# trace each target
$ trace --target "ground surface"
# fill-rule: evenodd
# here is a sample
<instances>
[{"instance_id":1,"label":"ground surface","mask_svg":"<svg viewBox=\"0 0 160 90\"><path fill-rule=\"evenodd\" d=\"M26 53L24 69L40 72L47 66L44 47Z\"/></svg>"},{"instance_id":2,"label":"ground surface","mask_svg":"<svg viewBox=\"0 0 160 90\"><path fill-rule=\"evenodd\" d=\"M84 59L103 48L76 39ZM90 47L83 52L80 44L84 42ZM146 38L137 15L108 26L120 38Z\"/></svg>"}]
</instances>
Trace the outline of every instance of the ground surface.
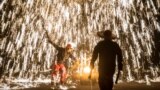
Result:
<instances>
[{"instance_id":1,"label":"ground surface","mask_svg":"<svg viewBox=\"0 0 160 90\"><path fill-rule=\"evenodd\" d=\"M160 82L152 82L151 85L147 85L144 83L130 82L126 82L124 83L120 83L116 85L115 85L113 90L160 90ZM93 83L91 88L91 83L87 83L89 84L81 85L77 86L76 88L68 89L69 90L99 90L98 85L96 84L93 85ZM52 90L50 85L40 85L40 86L36 88L32 88L20 89L23 90ZM56 90L60 90L58 89L53 89Z\"/></svg>"}]
</instances>

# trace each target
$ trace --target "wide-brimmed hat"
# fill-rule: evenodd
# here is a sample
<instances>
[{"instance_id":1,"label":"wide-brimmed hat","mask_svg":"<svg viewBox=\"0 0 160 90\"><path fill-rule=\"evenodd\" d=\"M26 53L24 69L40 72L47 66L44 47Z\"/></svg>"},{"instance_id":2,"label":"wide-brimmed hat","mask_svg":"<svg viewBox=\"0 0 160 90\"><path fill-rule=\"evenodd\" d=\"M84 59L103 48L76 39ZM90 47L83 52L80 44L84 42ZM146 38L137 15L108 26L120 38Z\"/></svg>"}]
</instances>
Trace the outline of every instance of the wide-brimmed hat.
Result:
<instances>
[{"instance_id":1,"label":"wide-brimmed hat","mask_svg":"<svg viewBox=\"0 0 160 90\"><path fill-rule=\"evenodd\" d=\"M97 32L97 36L101 37L102 38L108 38L115 39L116 38L115 34L114 36L111 30L106 30L104 31L99 31Z\"/></svg>"}]
</instances>

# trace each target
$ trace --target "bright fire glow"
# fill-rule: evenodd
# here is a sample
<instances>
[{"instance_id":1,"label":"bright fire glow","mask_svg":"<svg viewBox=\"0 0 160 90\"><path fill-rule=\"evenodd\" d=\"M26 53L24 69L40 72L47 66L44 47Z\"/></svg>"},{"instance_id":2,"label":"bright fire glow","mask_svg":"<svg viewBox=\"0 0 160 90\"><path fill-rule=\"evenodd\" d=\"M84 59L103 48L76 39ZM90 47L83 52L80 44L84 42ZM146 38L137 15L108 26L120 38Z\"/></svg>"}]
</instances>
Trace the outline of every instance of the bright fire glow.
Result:
<instances>
[{"instance_id":1,"label":"bright fire glow","mask_svg":"<svg viewBox=\"0 0 160 90\"><path fill-rule=\"evenodd\" d=\"M91 71L89 66L85 66L87 67L84 67L83 71L85 72L83 73L87 73L87 74L91 72L89 71Z\"/></svg>"}]
</instances>

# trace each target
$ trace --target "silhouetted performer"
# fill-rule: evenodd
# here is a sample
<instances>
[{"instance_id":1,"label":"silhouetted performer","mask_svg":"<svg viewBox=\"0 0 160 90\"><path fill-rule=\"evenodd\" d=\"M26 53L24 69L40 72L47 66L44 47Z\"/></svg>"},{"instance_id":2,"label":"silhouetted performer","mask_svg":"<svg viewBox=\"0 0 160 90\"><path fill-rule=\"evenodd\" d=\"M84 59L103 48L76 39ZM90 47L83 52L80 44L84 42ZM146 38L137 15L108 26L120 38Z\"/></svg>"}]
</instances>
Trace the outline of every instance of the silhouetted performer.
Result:
<instances>
[{"instance_id":1,"label":"silhouetted performer","mask_svg":"<svg viewBox=\"0 0 160 90\"><path fill-rule=\"evenodd\" d=\"M122 52L118 44L117 43L112 41L113 37L112 36L112 32L109 30L105 30L107 31L104 31L103 35L101 35L98 33L99 36L104 38L105 39L99 42L98 43L95 47L93 53L90 65L91 69L95 68L94 67L94 64L97 58L98 57L99 57L98 68L99 76L98 81L100 90L112 90L113 86L113 76L115 72L116 62L117 59L118 63L118 70L121 71L122 69Z\"/></svg>"},{"instance_id":2,"label":"silhouetted performer","mask_svg":"<svg viewBox=\"0 0 160 90\"><path fill-rule=\"evenodd\" d=\"M49 37L48 33L46 33L48 38L49 43L50 43L55 47L58 52L57 54L57 58L56 63L53 63L52 67L51 65L51 69L53 69L51 80L52 78L52 81L55 81L53 80L55 76L59 73L60 73L60 84L62 84L63 85L65 83L67 72L68 67L69 69L68 64L71 62L68 62L68 59L71 58L72 60L76 60L76 59L72 54L73 48L71 44L67 44L67 46L65 47L61 47L52 42L50 38ZM52 83L50 84L56 84L54 82L50 82Z\"/></svg>"},{"instance_id":3,"label":"silhouetted performer","mask_svg":"<svg viewBox=\"0 0 160 90\"><path fill-rule=\"evenodd\" d=\"M155 67L156 66L160 66L160 31L156 30L154 30L154 35L153 39L154 43L153 56L151 57L153 57L152 61Z\"/></svg>"}]
</instances>

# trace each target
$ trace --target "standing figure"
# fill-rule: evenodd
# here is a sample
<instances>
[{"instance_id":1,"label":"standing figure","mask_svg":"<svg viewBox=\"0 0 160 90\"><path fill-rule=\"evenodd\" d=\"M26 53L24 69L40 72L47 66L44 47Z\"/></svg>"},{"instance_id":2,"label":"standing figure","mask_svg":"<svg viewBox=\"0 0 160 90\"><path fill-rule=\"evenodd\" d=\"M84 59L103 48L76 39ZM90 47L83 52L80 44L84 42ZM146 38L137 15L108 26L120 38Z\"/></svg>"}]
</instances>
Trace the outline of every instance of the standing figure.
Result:
<instances>
[{"instance_id":1,"label":"standing figure","mask_svg":"<svg viewBox=\"0 0 160 90\"><path fill-rule=\"evenodd\" d=\"M94 67L94 64L97 58L98 57L99 57L98 68L99 77L98 78L98 82L100 90L112 90L113 86L113 76L115 72L116 64L116 59L118 62L118 70L121 71L122 69L122 52L119 46L116 42L112 41L113 37L112 32L110 30L106 30L101 36L100 33L97 33L99 36L104 38L105 39L99 42L98 43L95 47L93 52L92 57L90 64L91 69L95 68Z\"/></svg>"},{"instance_id":2,"label":"standing figure","mask_svg":"<svg viewBox=\"0 0 160 90\"><path fill-rule=\"evenodd\" d=\"M47 32L46 32L47 34L48 42L52 44L56 49L58 52L56 56L57 59L56 59L56 63L54 63L55 61L53 61L52 67L51 65L52 72L51 75L51 84L55 84L54 80L55 78L53 77L58 77L56 76L60 74L60 84L63 85L65 84L67 76L67 71L69 66L68 66L70 62L69 61L68 59L71 58L72 60L76 60L76 59L72 54L73 49L71 44L67 44L67 46L65 47L61 47L52 42Z\"/></svg>"}]
</instances>

